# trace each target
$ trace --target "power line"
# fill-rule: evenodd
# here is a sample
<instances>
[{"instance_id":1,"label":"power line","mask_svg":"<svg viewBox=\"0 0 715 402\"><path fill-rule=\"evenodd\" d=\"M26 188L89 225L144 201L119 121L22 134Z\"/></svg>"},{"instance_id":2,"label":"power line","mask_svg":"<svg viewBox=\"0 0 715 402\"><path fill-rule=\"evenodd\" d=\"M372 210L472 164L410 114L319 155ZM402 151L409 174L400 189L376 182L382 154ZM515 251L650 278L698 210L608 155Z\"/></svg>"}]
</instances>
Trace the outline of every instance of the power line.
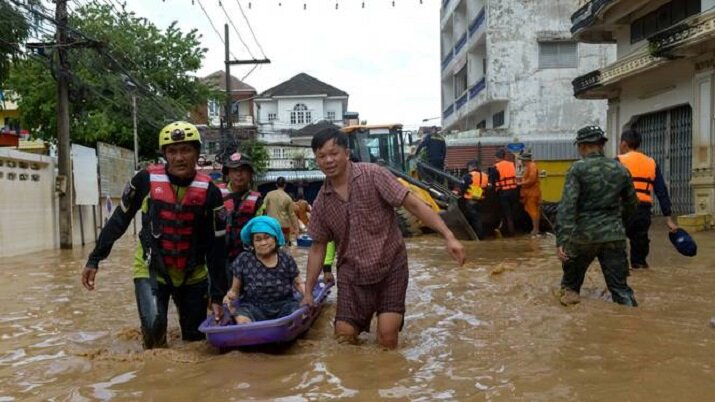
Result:
<instances>
[{"instance_id":1,"label":"power line","mask_svg":"<svg viewBox=\"0 0 715 402\"><path fill-rule=\"evenodd\" d=\"M219 5L228 20L228 21L233 28L234 32L236 32L237 35L239 40L243 45L248 52L251 57L251 58L255 59L255 57L246 43L243 39L239 31L236 27L232 19L227 12L220 1L219 0Z\"/></svg>"},{"instance_id":2,"label":"power line","mask_svg":"<svg viewBox=\"0 0 715 402\"><path fill-rule=\"evenodd\" d=\"M239 9L244 19L245 20L254 40L259 48L264 58L268 58L267 57L264 51L253 30L249 20L246 15L239 0L236 0L237 3L239 7Z\"/></svg>"},{"instance_id":3,"label":"power line","mask_svg":"<svg viewBox=\"0 0 715 402\"><path fill-rule=\"evenodd\" d=\"M219 38L221 42L221 43L225 45L225 42L223 37L218 30L215 25L209 14L207 12L200 0L196 0L202 11L208 20L213 30ZM230 51L229 50L230 55L235 59L237 59L237 57Z\"/></svg>"}]
</instances>

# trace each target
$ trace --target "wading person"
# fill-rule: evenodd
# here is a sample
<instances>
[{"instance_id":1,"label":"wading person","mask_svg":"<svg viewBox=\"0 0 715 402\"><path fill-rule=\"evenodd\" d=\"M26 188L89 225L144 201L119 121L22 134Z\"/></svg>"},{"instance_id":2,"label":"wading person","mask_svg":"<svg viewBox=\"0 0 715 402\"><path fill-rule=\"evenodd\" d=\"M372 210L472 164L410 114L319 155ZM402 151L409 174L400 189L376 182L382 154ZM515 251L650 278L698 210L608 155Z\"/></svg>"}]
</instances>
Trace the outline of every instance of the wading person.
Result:
<instances>
[{"instance_id":1,"label":"wading person","mask_svg":"<svg viewBox=\"0 0 715 402\"><path fill-rule=\"evenodd\" d=\"M641 136L636 130L626 130L621 135L621 140L619 146L621 154L617 158L630 172L639 202L637 210L626 226L626 233L630 243L630 263L632 269L648 268L647 257L649 253L649 241L648 232L651 225L651 219L654 191L658 199L662 214L667 217L666 224L670 232L675 232L678 228L671 216L671 202L664 179L658 166L653 159L638 151L641 143Z\"/></svg>"},{"instance_id":2,"label":"wading person","mask_svg":"<svg viewBox=\"0 0 715 402\"><path fill-rule=\"evenodd\" d=\"M286 181L284 177L278 177L276 184L276 189L267 193L264 200L265 206L265 215L271 216L279 221L287 243L290 247L291 243L290 237L292 233L298 233L298 221L295 212L291 196L285 191Z\"/></svg>"},{"instance_id":3,"label":"wading person","mask_svg":"<svg viewBox=\"0 0 715 402\"><path fill-rule=\"evenodd\" d=\"M250 220L241 231L242 243L250 245L251 251L242 254L230 265L233 276L232 285L224 300L238 324L275 319L289 315L299 308L299 301L294 298L294 289L302 295L306 292L293 256L279 249L286 244L279 222L272 217L262 216ZM240 299L240 304L235 309L233 302Z\"/></svg>"},{"instance_id":4,"label":"wading person","mask_svg":"<svg viewBox=\"0 0 715 402\"><path fill-rule=\"evenodd\" d=\"M605 157L603 150L607 138L599 126L587 126L578 131L576 141L582 159L574 163L567 172L563 195L559 206L556 225L557 247L557 255L562 262L563 274L561 283L560 302L565 305L579 303L579 293L589 266L594 259L598 258L608 288L614 302L630 306L637 306L632 289L627 285L628 267L624 221L632 215L637 206L637 197L628 171L616 161Z\"/></svg>"},{"instance_id":5,"label":"wading person","mask_svg":"<svg viewBox=\"0 0 715 402\"><path fill-rule=\"evenodd\" d=\"M337 275L338 297L335 321L335 334L339 339L354 342L361 331L368 331L372 317L377 314L377 339L380 345L389 348L397 348L399 331L402 326L408 277L408 265L406 249L398 224L395 207L403 206L428 226L444 237L446 249L460 265L464 263L464 252L461 244L436 213L402 186L388 170L375 164L349 162L348 136L337 129L323 129L314 136L311 144L318 166L327 177L314 204L308 232L313 239L308 258L306 289L313 288L321 272L328 242L334 239L337 249ZM302 303L313 305L312 295L308 291Z\"/></svg>"},{"instance_id":6,"label":"wading person","mask_svg":"<svg viewBox=\"0 0 715 402\"><path fill-rule=\"evenodd\" d=\"M205 316L208 304L209 276L211 280L211 303L215 314L220 315L222 298L227 289L225 270L223 203L220 190L211 181L209 177L195 170L201 144L200 134L194 125L184 122L175 122L162 129L159 135L159 145L167 162L167 165L152 165L136 174L127 185L122 196L121 203L102 230L95 248L90 255L81 277L85 289L94 290L98 263L109 255L115 241L121 237L138 211L142 210L142 227L133 265L134 285L143 338L143 346L148 349L166 346L167 312L170 297L177 307L182 337L184 341L197 341L205 338L198 328Z\"/></svg>"},{"instance_id":7,"label":"wading person","mask_svg":"<svg viewBox=\"0 0 715 402\"><path fill-rule=\"evenodd\" d=\"M483 199L489 183L487 174L483 173L479 168L479 161L473 160L467 163L467 167L468 173L463 176L463 181L461 189L462 197L458 199L460 209L465 212L465 216L474 230L481 239L484 234L480 215L481 207L480 203Z\"/></svg>"},{"instance_id":8,"label":"wading person","mask_svg":"<svg viewBox=\"0 0 715 402\"><path fill-rule=\"evenodd\" d=\"M223 164L222 171L226 186L220 186L226 211L226 239L228 263L230 264L244 249L240 234L243 227L251 218L255 217L262 204L262 197L259 192L251 191L252 178L255 171L248 157L237 152L229 156L228 160Z\"/></svg>"},{"instance_id":9,"label":"wading person","mask_svg":"<svg viewBox=\"0 0 715 402\"><path fill-rule=\"evenodd\" d=\"M505 159L506 153L504 149L498 149L495 154L496 160L494 167L496 173L493 181L498 197L502 213L502 227L506 229L507 236L513 236L515 232L514 220L519 202L519 191L517 187L516 176L516 171L514 163Z\"/></svg>"},{"instance_id":10,"label":"wading person","mask_svg":"<svg viewBox=\"0 0 715 402\"><path fill-rule=\"evenodd\" d=\"M532 154L530 150L526 150L521 152L518 157L523 162L524 170L523 176L521 181L520 192L521 201L526 212L530 217L532 224L531 236L536 238L539 234L541 194L540 187L540 182L537 164L533 160Z\"/></svg>"}]
</instances>

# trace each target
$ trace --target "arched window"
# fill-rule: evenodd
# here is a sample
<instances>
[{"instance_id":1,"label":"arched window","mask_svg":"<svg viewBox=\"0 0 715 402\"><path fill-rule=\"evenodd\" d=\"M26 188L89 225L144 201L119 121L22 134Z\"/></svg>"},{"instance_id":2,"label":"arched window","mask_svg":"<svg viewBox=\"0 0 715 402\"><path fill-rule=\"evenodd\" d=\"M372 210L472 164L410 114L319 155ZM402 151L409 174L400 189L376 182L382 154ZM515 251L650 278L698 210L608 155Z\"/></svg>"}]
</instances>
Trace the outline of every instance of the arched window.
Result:
<instances>
[{"instance_id":1,"label":"arched window","mask_svg":"<svg viewBox=\"0 0 715 402\"><path fill-rule=\"evenodd\" d=\"M290 122L294 125L297 124L303 124L310 123L311 119L311 113L308 109L306 105L300 103L296 104L291 112Z\"/></svg>"}]
</instances>

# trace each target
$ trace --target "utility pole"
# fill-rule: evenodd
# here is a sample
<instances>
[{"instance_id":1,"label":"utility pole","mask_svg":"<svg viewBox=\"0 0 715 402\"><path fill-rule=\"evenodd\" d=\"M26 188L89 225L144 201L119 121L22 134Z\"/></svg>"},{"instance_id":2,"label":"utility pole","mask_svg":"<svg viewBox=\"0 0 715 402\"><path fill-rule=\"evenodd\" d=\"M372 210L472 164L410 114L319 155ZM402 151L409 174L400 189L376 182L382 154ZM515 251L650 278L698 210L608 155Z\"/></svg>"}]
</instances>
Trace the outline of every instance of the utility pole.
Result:
<instances>
[{"instance_id":1,"label":"utility pole","mask_svg":"<svg viewBox=\"0 0 715 402\"><path fill-rule=\"evenodd\" d=\"M67 50L65 46L67 42L67 0L56 0L55 18L57 22L56 35L58 68L57 73L57 123L58 155L58 179L64 181L64 192L59 195L59 214L60 248L65 249L71 249L73 245L73 215L73 186L70 147L69 98L69 66L67 60Z\"/></svg>"},{"instance_id":2,"label":"utility pole","mask_svg":"<svg viewBox=\"0 0 715 402\"><path fill-rule=\"evenodd\" d=\"M224 158L228 157L228 146L232 143L231 132L232 123L231 116L231 107L232 101L231 94L232 88L231 83L230 66L233 65L260 64L269 64L271 60L267 59L237 60L230 60L229 39L229 28L228 24L224 24L225 40L225 83L226 93L224 113L224 119L222 140L223 156Z\"/></svg>"}]
</instances>

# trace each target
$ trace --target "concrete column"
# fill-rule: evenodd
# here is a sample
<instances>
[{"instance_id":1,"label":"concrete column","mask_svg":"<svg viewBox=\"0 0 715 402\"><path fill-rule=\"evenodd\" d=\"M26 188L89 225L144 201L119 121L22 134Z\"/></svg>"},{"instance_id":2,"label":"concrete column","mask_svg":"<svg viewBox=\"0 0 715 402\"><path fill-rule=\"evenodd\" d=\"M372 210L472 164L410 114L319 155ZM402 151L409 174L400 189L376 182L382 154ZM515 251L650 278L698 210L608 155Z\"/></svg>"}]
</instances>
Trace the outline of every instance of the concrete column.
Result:
<instances>
[{"instance_id":1,"label":"concrete column","mask_svg":"<svg viewBox=\"0 0 715 402\"><path fill-rule=\"evenodd\" d=\"M713 118L715 114L715 107L713 86L714 80L713 65L712 60L695 64L704 67L698 70L693 79L693 170L691 183L694 193L694 209L696 213L715 215L715 180L713 154L713 144L715 144L715 134L713 128Z\"/></svg>"},{"instance_id":2,"label":"concrete column","mask_svg":"<svg viewBox=\"0 0 715 402\"><path fill-rule=\"evenodd\" d=\"M606 147L607 156L614 157L618 154L618 146L620 135L622 129L620 120L620 98L613 98L608 100L607 118L606 125L607 126L602 128L605 130L609 140Z\"/></svg>"}]
</instances>

